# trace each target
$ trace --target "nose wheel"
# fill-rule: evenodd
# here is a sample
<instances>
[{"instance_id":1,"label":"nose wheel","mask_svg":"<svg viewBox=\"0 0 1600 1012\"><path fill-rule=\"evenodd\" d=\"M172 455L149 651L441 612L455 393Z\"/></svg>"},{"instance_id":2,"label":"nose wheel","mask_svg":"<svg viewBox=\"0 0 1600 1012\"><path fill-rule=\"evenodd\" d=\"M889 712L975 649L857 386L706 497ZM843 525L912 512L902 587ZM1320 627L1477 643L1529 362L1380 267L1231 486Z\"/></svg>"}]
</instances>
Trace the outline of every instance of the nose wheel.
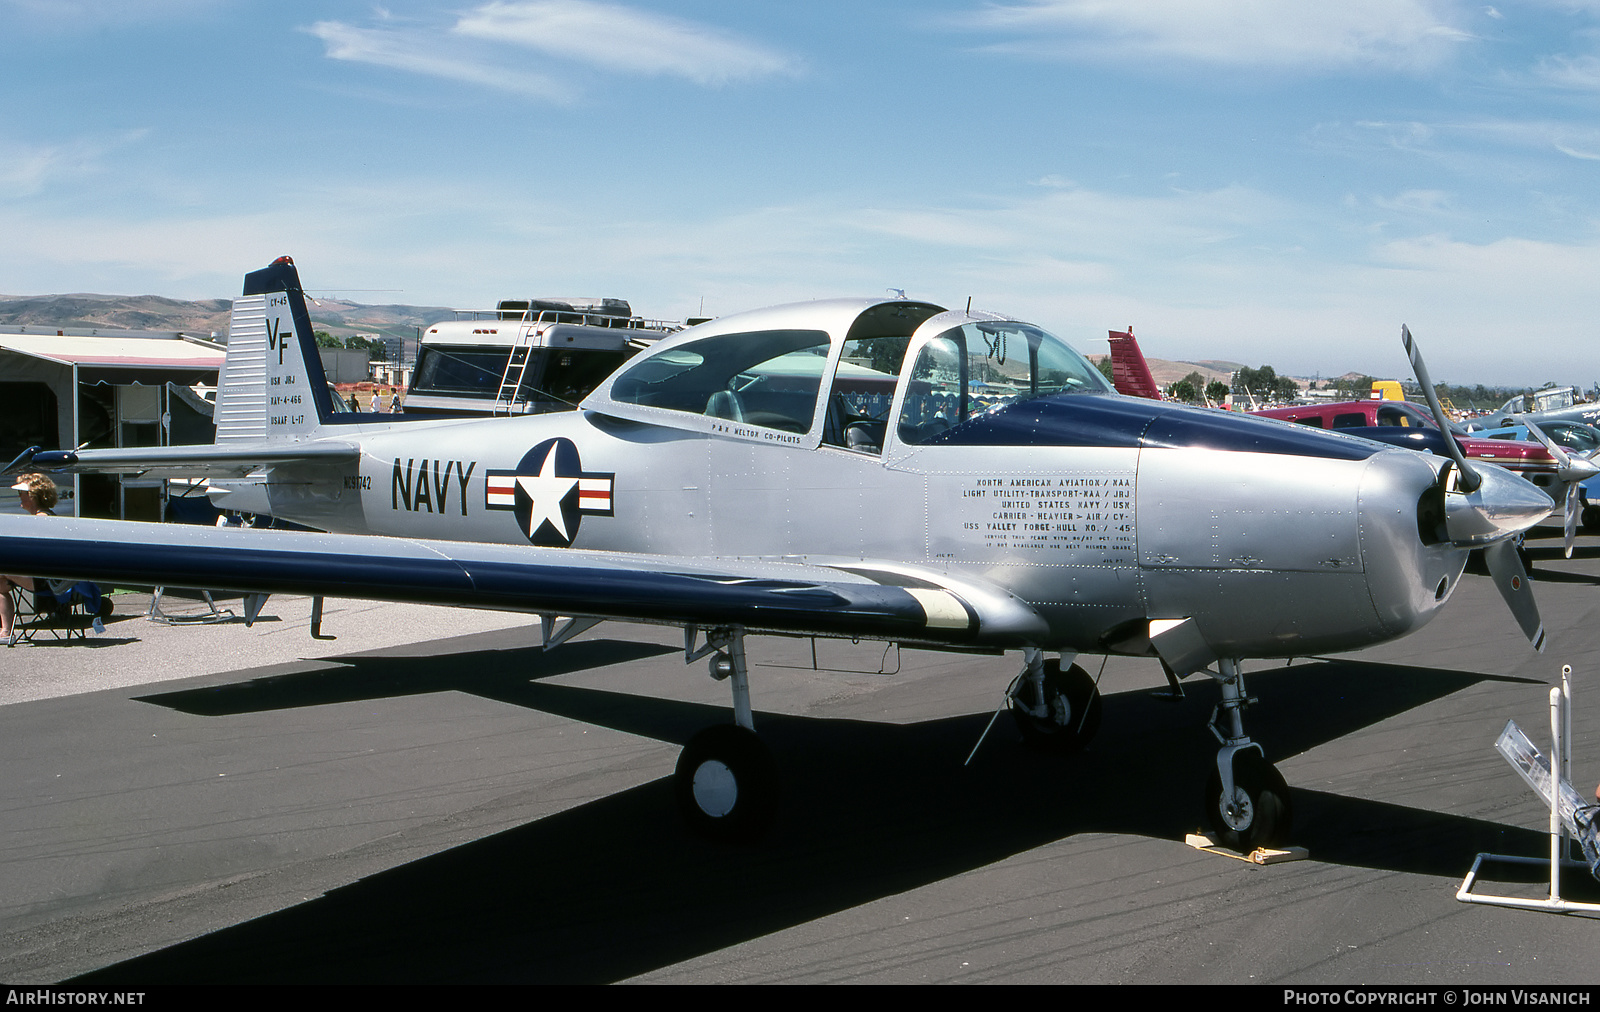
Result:
<instances>
[{"instance_id":1,"label":"nose wheel","mask_svg":"<svg viewBox=\"0 0 1600 1012\"><path fill-rule=\"evenodd\" d=\"M1252 745L1233 753L1232 785L1225 791L1220 773L1213 769L1206 788L1205 812L1219 844L1246 854L1262 847L1275 847L1285 842L1292 820L1292 809L1287 785L1280 773Z\"/></svg>"}]
</instances>

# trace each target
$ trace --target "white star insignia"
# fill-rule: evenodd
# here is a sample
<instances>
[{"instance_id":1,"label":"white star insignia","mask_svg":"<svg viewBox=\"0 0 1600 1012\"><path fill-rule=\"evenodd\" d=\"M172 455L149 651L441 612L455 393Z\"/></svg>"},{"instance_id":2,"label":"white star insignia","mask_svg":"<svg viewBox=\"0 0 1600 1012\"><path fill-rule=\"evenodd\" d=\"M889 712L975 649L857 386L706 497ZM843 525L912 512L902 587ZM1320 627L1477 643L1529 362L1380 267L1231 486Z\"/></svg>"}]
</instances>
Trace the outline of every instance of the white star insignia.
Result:
<instances>
[{"instance_id":1,"label":"white star insignia","mask_svg":"<svg viewBox=\"0 0 1600 1012\"><path fill-rule=\"evenodd\" d=\"M566 526L561 504L577 485L579 479L575 476L562 477L555 473L556 446L552 446L541 466L540 473L536 476L519 475L516 479L517 484L528 496L532 503L528 523L527 535L531 540L544 521L549 521L556 529L563 540L571 541L571 537Z\"/></svg>"}]
</instances>

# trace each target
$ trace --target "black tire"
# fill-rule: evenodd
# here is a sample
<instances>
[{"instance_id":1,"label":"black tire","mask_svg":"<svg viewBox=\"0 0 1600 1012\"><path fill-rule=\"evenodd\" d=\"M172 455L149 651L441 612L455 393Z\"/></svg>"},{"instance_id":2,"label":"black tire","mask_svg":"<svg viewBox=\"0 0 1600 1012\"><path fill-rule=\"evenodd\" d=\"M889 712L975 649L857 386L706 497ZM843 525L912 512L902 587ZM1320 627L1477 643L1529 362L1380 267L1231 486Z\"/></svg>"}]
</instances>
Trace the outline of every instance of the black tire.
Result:
<instances>
[{"instance_id":1,"label":"black tire","mask_svg":"<svg viewBox=\"0 0 1600 1012\"><path fill-rule=\"evenodd\" d=\"M674 790L680 810L691 830L709 838L735 842L750 842L760 837L769 828L776 806L778 775L769 750L754 732L736 725L719 725L704 729L692 737L681 754L675 772Z\"/></svg>"},{"instance_id":2,"label":"black tire","mask_svg":"<svg viewBox=\"0 0 1600 1012\"><path fill-rule=\"evenodd\" d=\"M1580 516L1582 526L1587 533L1595 533L1600 530L1600 507L1587 506L1582 509Z\"/></svg>"},{"instance_id":3,"label":"black tire","mask_svg":"<svg viewBox=\"0 0 1600 1012\"><path fill-rule=\"evenodd\" d=\"M1281 774L1254 749L1247 749L1234 754L1234 804L1228 808L1223 805L1221 779L1215 768L1211 773L1206 790L1206 814L1219 844L1246 855L1258 848L1278 846L1286 840L1292 825L1292 809L1288 787Z\"/></svg>"},{"instance_id":4,"label":"black tire","mask_svg":"<svg viewBox=\"0 0 1600 1012\"><path fill-rule=\"evenodd\" d=\"M1015 698L1010 703L1011 714L1025 740L1031 745L1059 752L1076 752L1084 748L1097 734L1101 717L1101 696L1091 677L1080 667L1074 664L1065 672L1061 672L1059 660L1044 661L1043 686L1050 715L1046 718L1036 717ZM1020 690L1025 696L1032 695L1025 683Z\"/></svg>"}]
</instances>

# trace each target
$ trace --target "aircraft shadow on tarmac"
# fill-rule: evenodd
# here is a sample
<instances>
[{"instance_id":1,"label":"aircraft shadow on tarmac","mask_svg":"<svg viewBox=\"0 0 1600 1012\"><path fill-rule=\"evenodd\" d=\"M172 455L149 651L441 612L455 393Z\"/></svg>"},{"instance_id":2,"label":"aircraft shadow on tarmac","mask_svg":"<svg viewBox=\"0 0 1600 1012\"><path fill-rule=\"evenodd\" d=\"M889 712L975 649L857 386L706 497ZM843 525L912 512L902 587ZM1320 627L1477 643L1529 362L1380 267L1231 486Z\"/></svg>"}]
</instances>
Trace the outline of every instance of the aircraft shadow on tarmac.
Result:
<instances>
[{"instance_id":1,"label":"aircraft shadow on tarmac","mask_svg":"<svg viewBox=\"0 0 1600 1012\"><path fill-rule=\"evenodd\" d=\"M675 817L670 776L354 882L309 902L85 975L79 983L305 981L611 981L623 979L966 872L1078 833L1124 833L1177 841L1200 822L1197 800L1216 746L1203 724L1215 695L1199 684L1186 700L1171 703L1139 690L1107 696L1101 733L1091 751L1071 757L1028 752L1003 720L968 768L960 765L990 717L983 712L907 725L758 713L755 719L786 776L783 813L769 838L753 848L711 843L690 836ZM1462 876L1479 851L1539 855L1547 843L1536 831L1296 788L1297 840L1320 862L1448 877ZM1295 754L1495 676L1338 660L1259 672L1250 686L1272 705L1256 722L1272 757ZM464 690L517 705L673 742L729 715L723 708L533 681L529 672L570 650L569 670L614 654L618 644L578 643L549 654L511 649L480 660L490 669L460 677L400 664L398 692ZM394 661L355 659L333 685L297 674L226 687L202 707L204 693L181 692L143 698L199 713L270 709L397 692Z\"/></svg>"},{"instance_id":2,"label":"aircraft shadow on tarmac","mask_svg":"<svg viewBox=\"0 0 1600 1012\"><path fill-rule=\"evenodd\" d=\"M469 692L496 698L498 687L676 652L676 648L657 644L607 639L592 639L566 644L552 652L536 647L461 652L450 655L450 664L440 664L438 657L348 656L329 660L315 670L264 676L241 682L134 697L139 701L201 716L221 716L449 691Z\"/></svg>"}]
</instances>

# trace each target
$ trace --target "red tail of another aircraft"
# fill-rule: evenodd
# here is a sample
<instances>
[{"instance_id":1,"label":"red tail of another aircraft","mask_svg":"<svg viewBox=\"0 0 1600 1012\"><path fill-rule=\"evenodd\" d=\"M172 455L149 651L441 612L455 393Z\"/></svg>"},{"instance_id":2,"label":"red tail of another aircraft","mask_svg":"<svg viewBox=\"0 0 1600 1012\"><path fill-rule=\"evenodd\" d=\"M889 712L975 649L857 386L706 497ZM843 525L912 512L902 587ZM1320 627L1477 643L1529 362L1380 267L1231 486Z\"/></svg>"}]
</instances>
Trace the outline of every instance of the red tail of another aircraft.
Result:
<instances>
[{"instance_id":1,"label":"red tail of another aircraft","mask_svg":"<svg viewBox=\"0 0 1600 1012\"><path fill-rule=\"evenodd\" d=\"M1109 331L1110 352L1113 368L1113 385L1118 392L1126 395L1158 400L1164 399L1151 373L1130 326L1127 332Z\"/></svg>"}]
</instances>

